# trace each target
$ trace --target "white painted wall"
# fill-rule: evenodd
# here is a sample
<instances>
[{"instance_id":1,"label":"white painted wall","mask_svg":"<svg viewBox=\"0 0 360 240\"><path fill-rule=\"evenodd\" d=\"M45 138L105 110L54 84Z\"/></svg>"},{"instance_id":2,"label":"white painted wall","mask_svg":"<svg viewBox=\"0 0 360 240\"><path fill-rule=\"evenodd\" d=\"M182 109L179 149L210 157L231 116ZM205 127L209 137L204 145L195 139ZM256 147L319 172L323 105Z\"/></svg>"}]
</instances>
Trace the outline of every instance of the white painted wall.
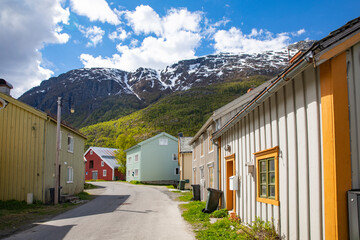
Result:
<instances>
[{"instance_id":1,"label":"white painted wall","mask_svg":"<svg viewBox=\"0 0 360 240\"><path fill-rule=\"evenodd\" d=\"M303 72L292 79L288 83L237 123L221 136L222 152L222 189L226 189L224 157L235 153L236 173L241 176L240 189L237 193L236 204L237 213L244 222L251 223L257 216L266 221L274 221L281 235L289 239L323 239L323 212L322 208L323 196L321 142L320 84L317 70L310 66ZM248 174L246 162L256 162L253 153L271 148L279 145L279 194L280 206L256 202L256 175ZM231 152L226 152L223 148L227 145L231 145Z\"/></svg>"}]
</instances>

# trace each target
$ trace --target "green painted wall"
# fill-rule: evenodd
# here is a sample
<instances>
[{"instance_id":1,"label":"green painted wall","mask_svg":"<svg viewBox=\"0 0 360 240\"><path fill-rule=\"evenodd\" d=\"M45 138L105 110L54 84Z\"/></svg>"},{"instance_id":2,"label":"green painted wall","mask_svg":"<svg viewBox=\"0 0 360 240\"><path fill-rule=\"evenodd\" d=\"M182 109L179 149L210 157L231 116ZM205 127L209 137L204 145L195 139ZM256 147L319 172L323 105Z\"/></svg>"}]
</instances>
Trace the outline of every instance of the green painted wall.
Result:
<instances>
[{"instance_id":1,"label":"green painted wall","mask_svg":"<svg viewBox=\"0 0 360 240\"><path fill-rule=\"evenodd\" d=\"M127 162L127 170L134 171L138 168L139 170L139 177L134 177L128 174L127 175L127 181L135 180L142 181L150 181L173 180L179 180L179 174L176 174L176 168L179 168L177 159L173 160L173 155L177 156L178 146L177 139L165 133L162 133L158 135L141 143L137 144L140 146L131 149L127 151L127 159L132 156L132 162L130 163ZM159 138L166 138L168 143L167 145L159 145ZM134 156L139 153L139 163L134 162Z\"/></svg>"}]
</instances>

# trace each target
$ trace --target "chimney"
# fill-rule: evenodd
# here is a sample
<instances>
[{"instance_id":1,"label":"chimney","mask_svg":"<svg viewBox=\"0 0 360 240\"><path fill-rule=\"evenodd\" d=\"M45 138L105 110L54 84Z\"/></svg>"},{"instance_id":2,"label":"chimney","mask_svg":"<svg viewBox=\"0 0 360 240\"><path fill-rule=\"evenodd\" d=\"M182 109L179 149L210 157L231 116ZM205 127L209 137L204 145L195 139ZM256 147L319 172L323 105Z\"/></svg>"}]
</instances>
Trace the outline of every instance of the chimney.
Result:
<instances>
[{"instance_id":1,"label":"chimney","mask_svg":"<svg viewBox=\"0 0 360 240\"><path fill-rule=\"evenodd\" d=\"M10 96L10 91L13 87L12 85L3 79L0 78L0 93L2 93Z\"/></svg>"}]
</instances>

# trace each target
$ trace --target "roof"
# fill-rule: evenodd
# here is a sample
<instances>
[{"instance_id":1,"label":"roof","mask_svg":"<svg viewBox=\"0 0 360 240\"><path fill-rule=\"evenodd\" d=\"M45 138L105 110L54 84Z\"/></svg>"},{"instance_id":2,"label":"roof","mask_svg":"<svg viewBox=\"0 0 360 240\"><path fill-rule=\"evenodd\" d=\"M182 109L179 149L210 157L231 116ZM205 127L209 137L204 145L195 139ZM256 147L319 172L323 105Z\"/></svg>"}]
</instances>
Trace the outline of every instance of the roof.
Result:
<instances>
[{"instance_id":1,"label":"roof","mask_svg":"<svg viewBox=\"0 0 360 240\"><path fill-rule=\"evenodd\" d=\"M182 153L190 153L192 152L192 148L190 144L190 142L192 138L193 137L179 137L179 152Z\"/></svg>"},{"instance_id":2,"label":"roof","mask_svg":"<svg viewBox=\"0 0 360 240\"><path fill-rule=\"evenodd\" d=\"M210 125L218 119L232 111L243 106L247 103L263 89L270 84L270 80L269 80L247 93L237 98L229 103L218 109L214 111L212 115L200 129L191 140L188 144L193 144Z\"/></svg>"},{"instance_id":3,"label":"roof","mask_svg":"<svg viewBox=\"0 0 360 240\"><path fill-rule=\"evenodd\" d=\"M151 141L153 141L153 140L162 136L165 136L177 142L177 138L165 132L163 132L159 134L150 138L139 143L133 146L128 149L127 149L123 151L127 152L136 148L140 147L145 144Z\"/></svg>"},{"instance_id":4,"label":"roof","mask_svg":"<svg viewBox=\"0 0 360 240\"><path fill-rule=\"evenodd\" d=\"M214 140L219 137L227 130L235 124L266 99L287 83L287 81L293 78L307 67L311 65L317 66L332 57L354 44L360 41L360 17L353 20L336 30L332 32L326 37L316 42L306 51L300 55L276 77L269 81L269 85L265 87L254 97L234 116L216 132L213 135ZM343 43L347 41L343 48L340 43Z\"/></svg>"},{"instance_id":5,"label":"roof","mask_svg":"<svg viewBox=\"0 0 360 240\"><path fill-rule=\"evenodd\" d=\"M115 156L115 151L119 150L118 149L112 148L92 147L88 147L90 148L84 153L84 157L85 159L85 155L91 150L97 154L101 159L103 161L109 166L113 169L120 167L120 165L116 159Z\"/></svg>"},{"instance_id":6,"label":"roof","mask_svg":"<svg viewBox=\"0 0 360 240\"><path fill-rule=\"evenodd\" d=\"M215 122L214 121L213 116L210 116L208 120L205 123L195 135L190 141L189 144L193 144L201 135L203 133L204 133L211 124Z\"/></svg>"},{"instance_id":7,"label":"roof","mask_svg":"<svg viewBox=\"0 0 360 240\"><path fill-rule=\"evenodd\" d=\"M57 120L53 117L46 113L37 109L10 96L2 93L0 93L0 97L8 102L10 102L18 107L19 107L29 112L33 113L33 114L46 120L50 120L56 123L57 123ZM73 132L82 137L85 139L87 138L86 136L81 133L77 130L67 124L66 124L61 121L61 126L68 129Z\"/></svg>"},{"instance_id":8,"label":"roof","mask_svg":"<svg viewBox=\"0 0 360 240\"><path fill-rule=\"evenodd\" d=\"M9 89L13 89L13 87L10 83L3 79L0 79L0 86L5 86L9 88Z\"/></svg>"}]
</instances>

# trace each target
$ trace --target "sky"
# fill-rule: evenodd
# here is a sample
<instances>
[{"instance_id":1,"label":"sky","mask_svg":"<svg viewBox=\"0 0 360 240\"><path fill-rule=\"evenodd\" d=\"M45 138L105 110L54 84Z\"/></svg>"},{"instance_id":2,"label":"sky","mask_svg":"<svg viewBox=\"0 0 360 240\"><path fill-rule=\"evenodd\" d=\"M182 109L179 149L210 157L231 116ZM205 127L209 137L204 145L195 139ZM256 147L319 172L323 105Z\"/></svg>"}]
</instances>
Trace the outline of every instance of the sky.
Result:
<instances>
[{"instance_id":1,"label":"sky","mask_svg":"<svg viewBox=\"0 0 360 240\"><path fill-rule=\"evenodd\" d=\"M180 60L189 59L221 52L234 53L253 53L284 48L289 44L302 40L318 40L360 15L360 0L335 1L331 0L304 1L262 0L155 0L40 0L0 0L0 77L13 84L12 97L18 97L31 88L39 85L42 81L73 69L96 67L106 67L132 71L140 67L147 67L160 70Z\"/></svg>"}]
</instances>

